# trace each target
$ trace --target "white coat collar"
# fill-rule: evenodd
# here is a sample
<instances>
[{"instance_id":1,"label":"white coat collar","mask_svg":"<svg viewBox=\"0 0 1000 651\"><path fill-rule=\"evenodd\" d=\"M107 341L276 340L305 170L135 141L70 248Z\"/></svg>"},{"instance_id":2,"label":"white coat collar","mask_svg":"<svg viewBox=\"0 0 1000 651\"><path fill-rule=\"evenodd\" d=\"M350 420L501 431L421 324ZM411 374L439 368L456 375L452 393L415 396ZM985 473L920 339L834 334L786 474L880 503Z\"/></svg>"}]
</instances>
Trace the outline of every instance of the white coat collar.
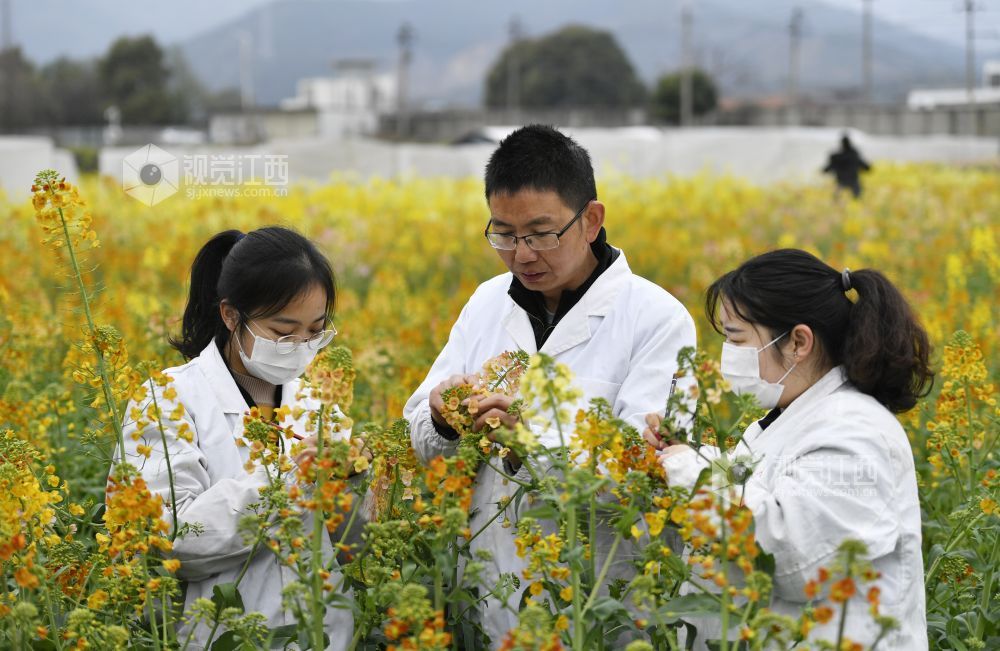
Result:
<instances>
[{"instance_id":1,"label":"white coat collar","mask_svg":"<svg viewBox=\"0 0 1000 651\"><path fill-rule=\"evenodd\" d=\"M623 252L619 251L617 258L594 282L577 304L573 306L559 322L543 345L541 351L553 357L588 340L591 336L588 316L606 316L610 311L621 289L632 274ZM519 348L530 353L537 352L534 335L527 312L508 297L509 309L503 320L504 327Z\"/></svg>"},{"instance_id":2,"label":"white coat collar","mask_svg":"<svg viewBox=\"0 0 1000 651\"><path fill-rule=\"evenodd\" d=\"M803 415L810 413L813 409L815 404L836 391L848 381L845 370L843 366L837 366L829 370L826 374L794 400L782 412L762 434L765 435L779 429Z\"/></svg>"},{"instance_id":3,"label":"white coat collar","mask_svg":"<svg viewBox=\"0 0 1000 651\"><path fill-rule=\"evenodd\" d=\"M214 340L204 348L197 359L198 363L213 390L222 411L228 414L242 414L249 411L249 407L227 366ZM291 405L295 400L299 387L299 380L296 379L282 386L282 405Z\"/></svg>"}]
</instances>

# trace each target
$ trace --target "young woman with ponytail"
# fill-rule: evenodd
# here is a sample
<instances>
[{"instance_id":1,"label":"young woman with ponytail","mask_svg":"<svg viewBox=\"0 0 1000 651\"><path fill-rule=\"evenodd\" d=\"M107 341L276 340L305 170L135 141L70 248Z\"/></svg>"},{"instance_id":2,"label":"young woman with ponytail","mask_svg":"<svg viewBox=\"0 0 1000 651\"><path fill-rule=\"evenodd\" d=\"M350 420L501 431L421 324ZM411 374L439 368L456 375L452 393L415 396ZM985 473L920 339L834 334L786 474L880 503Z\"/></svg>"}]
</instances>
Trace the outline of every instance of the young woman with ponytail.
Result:
<instances>
[{"instance_id":1,"label":"young woman with ponytail","mask_svg":"<svg viewBox=\"0 0 1000 651\"><path fill-rule=\"evenodd\" d=\"M247 448L235 445L242 435L243 417L253 406L269 418L277 406L301 407L307 411L319 407L309 398L297 398L299 377L319 350L330 343L335 333L331 320L335 296L334 277L329 263L311 242L293 230L268 226L245 234L233 229L217 234L204 245L192 264L190 292L179 337L170 342L189 362L166 370L174 396L163 387L155 387L160 414L169 414L179 405L184 408L181 419L163 417L164 438L157 423L125 422L126 461L139 469L151 491L164 500L164 518L176 528L190 524L190 530L175 539L171 556L181 561L177 576L186 582L185 611L199 598L211 599L216 585L234 582L242 575L238 586L246 611L263 613L270 627L296 623L293 615L282 608L282 590L296 576L263 546L252 557L239 521L250 513L249 506L260 501L259 489L269 482L263 467L247 473ZM327 609L326 624L331 649L345 649L352 636L352 616L349 610ZM194 649L208 645L212 622L193 630ZM146 412L152 398L130 405L126 413ZM295 461L316 453L313 439L305 439L306 448ZM332 544L323 536L324 553L333 556ZM183 640L191 630L180 631ZM311 518L303 523L308 532Z\"/></svg>"},{"instance_id":2,"label":"young woman with ponytail","mask_svg":"<svg viewBox=\"0 0 1000 651\"><path fill-rule=\"evenodd\" d=\"M921 542L920 508L910 442L893 414L908 411L929 391L933 378L928 362L929 340L902 295L887 278L876 270L837 271L805 251L784 249L757 256L719 278L707 290L706 313L717 331L725 336L720 370L736 392L752 394L770 413L748 428L733 454L751 458L752 473L738 492L754 516L757 542L775 558L773 610L796 618L806 604L806 582L816 577L820 567L830 567L840 543L850 538L863 542L879 576L881 613L895 618L900 626L879 643L879 649L927 649ZM671 484L692 487L701 470L720 454L717 449L665 444L657 435L660 419L650 414L645 437L658 450ZM861 590L848 604L845 637L869 647L879 633ZM813 629L810 640L837 640L838 617ZM700 640L718 638L721 630L699 629Z\"/></svg>"}]
</instances>

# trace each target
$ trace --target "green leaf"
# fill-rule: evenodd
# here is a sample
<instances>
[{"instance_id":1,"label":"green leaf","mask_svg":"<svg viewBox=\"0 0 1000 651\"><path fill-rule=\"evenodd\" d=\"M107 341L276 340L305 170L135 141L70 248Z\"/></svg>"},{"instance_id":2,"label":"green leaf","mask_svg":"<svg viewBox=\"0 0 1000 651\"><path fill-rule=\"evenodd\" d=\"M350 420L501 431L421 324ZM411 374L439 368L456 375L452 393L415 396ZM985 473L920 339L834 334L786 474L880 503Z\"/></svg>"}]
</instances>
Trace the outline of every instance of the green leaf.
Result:
<instances>
[{"instance_id":1,"label":"green leaf","mask_svg":"<svg viewBox=\"0 0 1000 651\"><path fill-rule=\"evenodd\" d=\"M765 573L772 577L774 576L776 566L774 556L761 550L758 544L759 554L755 561L756 569Z\"/></svg>"},{"instance_id":2,"label":"green leaf","mask_svg":"<svg viewBox=\"0 0 1000 651\"><path fill-rule=\"evenodd\" d=\"M671 600L658 610L658 619L666 623L674 623L684 618L696 616L703 617L720 617L720 611L721 607L717 599L710 595L702 594L689 594L677 597Z\"/></svg>"},{"instance_id":3,"label":"green leaf","mask_svg":"<svg viewBox=\"0 0 1000 651\"><path fill-rule=\"evenodd\" d=\"M551 504L543 504L532 508L520 514L519 518L524 518L528 517L538 519L556 519L559 514L558 510Z\"/></svg>"},{"instance_id":4,"label":"green leaf","mask_svg":"<svg viewBox=\"0 0 1000 651\"><path fill-rule=\"evenodd\" d=\"M956 651L968 651L967 646L955 635L949 635L948 640L951 644L953 649Z\"/></svg>"},{"instance_id":5,"label":"green leaf","mask_svg":"<svg viewBox=\"0 0 1000 651\"><path fill-rule=\"evenodd\" d=\"M699 474L692 490L692 495L711 480L712 468L709 466L701 470Z\"/></svg>"},{"instance_id":6,"label":"green leaf","mask_svg":"<svg viewBox=\"0 0 1000 651\"><path fill-rule=\"evenodd\" d=\"M235 631L226 631L215 640L211 647L211 651L236 651L240 649L242 645Z\"/></svg>"},{"instance_id":7,"label":"green leaf","mask_svg":"<svg viewBox=\"0 0 1000 651\"><path fill-rule=\"evenodd\" d=\"M289 644L297 641L298 637L296 624L290 624L277 627L271 629L271 638L270 649L285 649Z\"/></svg>"},{"instance_id":8,"label":"green leaf","mask_svg":"<svg viewBox=\"0 0 1000 651\"><path fill-rule=\"evenodd\" d=\"M727 644L727 649L732 649L735 651L747 651L749 648L748 644L744 641L736 643L730 640ZM719 651L721 648L721 640L706 640L705 643L707 648L711 651Z\"/></svg>"},{"instance_id":9,"label":"green leaf","mask_svg":"<svg viewBox=\"0 0 1000 651\"><path fill-rule=\"evenodd\" d=\"M588 612L599 621L607 621L617 614L629 614L621 602L608 596L602 596L595 600Z\"/></svg>"},{"instance_id":10,"label":"green leaf","mask_svg":"<svg viewBox=\"0 0 1000 651\"><path fill-rule=\"evenodd\" d=\"M224 584L218 584L213 587L213 593L212 600L216 605L217 613L226 608L237 608L241 613L245 612L243 601L235 583L226 583Z\"/></svg>"}]
</instances>

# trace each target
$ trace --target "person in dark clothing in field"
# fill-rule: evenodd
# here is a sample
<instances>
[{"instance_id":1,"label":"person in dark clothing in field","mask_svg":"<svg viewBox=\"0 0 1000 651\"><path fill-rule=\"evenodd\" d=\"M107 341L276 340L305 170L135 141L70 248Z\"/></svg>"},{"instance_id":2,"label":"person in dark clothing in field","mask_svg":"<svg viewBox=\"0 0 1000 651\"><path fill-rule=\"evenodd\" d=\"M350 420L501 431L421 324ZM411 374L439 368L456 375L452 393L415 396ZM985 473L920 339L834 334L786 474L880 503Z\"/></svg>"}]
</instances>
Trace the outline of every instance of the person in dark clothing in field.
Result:
<instances>
[{"instance_id":1,"label":"person in dark clothing in field","mask_svg":"<svg viewBox=\"0 0 1000 651\"><path fill-rule=\"evenodd\" d=\"M871 170L870 165L863 159L861 155L851 142L849 136L845 134L841 139L841 148L831 154L823 172L833 174L837 185L837 194L842 189L848 189L856 199L861 196L860 172Z\"/></svg>"}]
</instances>

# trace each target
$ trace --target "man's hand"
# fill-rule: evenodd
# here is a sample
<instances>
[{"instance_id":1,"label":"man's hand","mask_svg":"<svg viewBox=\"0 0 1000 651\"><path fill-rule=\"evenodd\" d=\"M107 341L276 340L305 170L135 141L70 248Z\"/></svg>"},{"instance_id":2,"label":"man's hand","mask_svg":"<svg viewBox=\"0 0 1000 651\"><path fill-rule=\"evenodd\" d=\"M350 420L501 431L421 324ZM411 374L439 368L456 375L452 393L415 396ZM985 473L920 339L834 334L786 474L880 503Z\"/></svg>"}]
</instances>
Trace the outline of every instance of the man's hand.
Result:
<instances>
[{"instance_id":1,"label":"man's hand","mask_svg":"<svg viewBox=\"0 0 1000 651\"><path fill-rule=\"evenodd\" d=\"M515 398L501 394L494 394L485 398L477 400L477 410L472 428L475 433L485 428L495 430L502 425L512 429L520 420L520 413L508 413L510 406L515 402ZM488 436L493 440L491 431Z\"/></svg>"},{"instance_id":2,"label":"man's hand","mask_svg":"<svg viewBox=\"0 0 1000 651\"><path fill-rule=\"evenodd\" d=\"M300 442L301 448L294 458L295 464L300 467L307 463L311 463L315 459L317 452L317 444L318 440L315 434L304 439Z\"/></svg>"},{"instance_id":3,"label":"man's hand","mask_svg":"<svg viewBox=\"0 0 1000 651\"><path fill-rule=\"evenodd\" d=\"M478 378L474 375L467 375L457 374L451 376L433 388L429 396L429 403L432 419L439 425L445 427L450 427L442 414L444 407L444 403L441 394L447 389L464 384L472 384L476 382Z\"/></svg>"},{"instance_id":4,"label":"man's hand","mask_svg":"<svg viewBox=\"0 0 1000 651\"><path fill-rule=\"evenodd\" d=\"M315 434L304 439L300 442L301 448L294 458L295 464L300 467L305 464L314 462L317 452L317 446L318 440ZM373 459L373 454L367 447L363 447L360 452L370 463ZM352 468L347 476L352 477L361 474Z\"/></svg>"},{"instance_id":5,"label":"man's hand","mask_svg":"<svg viewBox=\"0 0 1000 651\"><path fill-rule=\"evenodd\" d=\"M477 402L478 411L472 429L477 432L485 428L487 429L486 438L495 443L504 444L498 438L496 430L502 427L512 429L522 420L519 413L508 413L510 406L515 402L516 398L500 394L494 394ZM516 471L522 465L517 453L510 451L504 460Z\"/></svg>"}]
</instances>

